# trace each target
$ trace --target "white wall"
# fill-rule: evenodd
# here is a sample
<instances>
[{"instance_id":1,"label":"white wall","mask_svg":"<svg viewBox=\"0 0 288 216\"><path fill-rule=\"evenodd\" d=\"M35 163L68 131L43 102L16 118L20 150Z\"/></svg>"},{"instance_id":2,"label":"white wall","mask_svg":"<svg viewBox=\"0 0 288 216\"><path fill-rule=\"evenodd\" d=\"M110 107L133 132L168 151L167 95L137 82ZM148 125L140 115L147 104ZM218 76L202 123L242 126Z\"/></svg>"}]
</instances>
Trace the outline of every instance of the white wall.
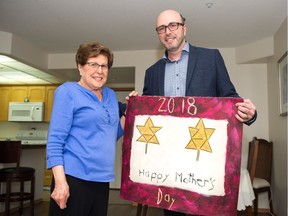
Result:
<instances>
[{"instance_id":1,"label":"white wall","mask_svg":"<svg viewBox=\"0 0 288 216\"><path fill-rule=\"evenodd\" d=\"M230 78L234 84L237 91L240 96L244 98L249 99L253 102L257 109L258 116L257 121L250 126L244 125L243 129L242 150L242 167L247 167L248 149L248 142L252 140L253 136L269 139L268 133L269 129L268 118L268 111L267 72L267 68L266 64L237 64L235 56L235 49L227 48L225 49L219 49L222 55L226 64L227 69L229 72Z\"/></svg>"},{"instance_id":2,"label":"white wall","mask_svg":"<svg viewBox=\"0 0 288 216\"><path fill-rule=\"evenodd\" d=\"M48 54L38 48L34 45L28 42L17 36L10 33L0 31L0 53L8 55L20 61L36 68L40 68L44 70L47 69L48 61Z\"/></svg>"},{"instance_id":3,"label":"white wall","mask_svg":"<svg viewBox=\"0 0 288 216\"><path fill-rule=\"evenodd\" d=\"M135 83L136 89L140 94L142 93L145 70L162 55L163 55L162 51L156 50L145 50L143 51L117 51L113 52L114 58L113 67L135 67ZM52 70L55 69L64 69L75 68L75 53L67 53L65 54L50 54L48 58L48 68Z\"/></svg>"},{"instance_id":4,"label":"white wall","mask_svg":"<svg viewBox=\"0 0 288 216\"><path fill-rule=\"evenodd\" d=\"M288 215L287 184L287 175L288 171L287 160L287 139L287 127L288 121L287 116L280 116L279 113L280 108L279 97L279 88L278 65L278 61L284 54L288 50L287 45L287 17L285 21L276 33L274 39L274 50L275 54L270 60L268 64L268 93L269 102L268 106L269 112L269 135L271 140L274 143L273 148L273 157L274 155L273 166L272 184L273 192L273 204L276 211L274 212L278 215Z\"/></svg>"}]
</instances>

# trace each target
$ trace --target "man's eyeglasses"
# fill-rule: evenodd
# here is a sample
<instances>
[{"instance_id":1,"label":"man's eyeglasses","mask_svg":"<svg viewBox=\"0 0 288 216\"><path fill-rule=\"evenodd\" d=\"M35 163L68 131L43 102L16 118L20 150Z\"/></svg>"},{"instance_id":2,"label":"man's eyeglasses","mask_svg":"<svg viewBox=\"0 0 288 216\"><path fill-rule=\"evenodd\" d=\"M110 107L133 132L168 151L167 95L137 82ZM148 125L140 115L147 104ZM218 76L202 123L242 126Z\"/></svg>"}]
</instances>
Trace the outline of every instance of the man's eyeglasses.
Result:
<instances>
[{"instance_id":1,"label":"man's eyeglasses","mask_svg":"<svg viewBox=\"0 0 288 216\"><path fill-rule=\"evenodd\" d=\"M171 31L174 31L178 29L179 27L179 25L184 26L184 24L182 23L176 22L172 22L170 23L166 26L167 25L162 25L156 28L156 30L158 34L162 34L165 33L167 28Z\"/></svg>"},{"instance_id":2,"label":"man's eyeglasses","mask_svg":"<svg viewBox=\"0 0 288 216\"><path fill-rule=\"evenodd\" d=\"M108 71L108 65L101 65L95 62L86 62L87 65L92 68L95 69L99 70L100 66L103 72L104 70L105 72Z\"/></svg>"}]
</instances>

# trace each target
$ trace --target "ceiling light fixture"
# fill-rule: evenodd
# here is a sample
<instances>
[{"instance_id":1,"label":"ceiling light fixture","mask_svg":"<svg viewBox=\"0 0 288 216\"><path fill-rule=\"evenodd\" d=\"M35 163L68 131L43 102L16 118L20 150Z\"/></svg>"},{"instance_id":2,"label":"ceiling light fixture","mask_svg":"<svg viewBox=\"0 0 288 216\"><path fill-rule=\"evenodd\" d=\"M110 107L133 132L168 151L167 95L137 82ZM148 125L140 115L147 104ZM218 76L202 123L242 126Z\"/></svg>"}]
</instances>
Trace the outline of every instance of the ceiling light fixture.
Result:
<instances>
[{"instance_id":1,"label":"ceiling light fixture","mask_svg":"<svg viewBox=\"0 0 288 216\"><path fill-rule=\"evenodd\" d=\"M46 72L42 71L18 61L13 58L3 55L0 54L0 85L7 84L52 84L57 83L57 78L51 75Z\"/></svg>"},{"instance_id":2,"label":"ceiling light fixture","mask_svg":"<svg viewBox=\"0 0 288 216\"><path fill-rule=\"evenodd\" d=\"M210 8L214 5L213 4L212 0L207 0L206 5L209 9Z\"/></svg>"}]
</instances>

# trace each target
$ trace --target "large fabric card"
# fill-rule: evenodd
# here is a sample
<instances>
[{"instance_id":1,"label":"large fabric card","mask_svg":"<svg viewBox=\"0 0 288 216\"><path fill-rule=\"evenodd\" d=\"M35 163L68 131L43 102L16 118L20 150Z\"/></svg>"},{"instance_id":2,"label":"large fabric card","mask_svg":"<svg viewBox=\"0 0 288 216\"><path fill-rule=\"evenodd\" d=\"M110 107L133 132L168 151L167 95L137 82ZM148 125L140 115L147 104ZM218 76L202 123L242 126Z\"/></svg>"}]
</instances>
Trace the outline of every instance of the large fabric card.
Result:
<instances>
[{"instance_id":1,"label":"large fabric card","mask_svg":"<svg viewBox=\"0 0 288 216\"><path fill-rule=\"evenodd\" d=\"M178 97L140 96L130 98L127 110L123 143L121 198L147 205L191 214L208 215L236 215L240 174L242 135L242 124L235 117L237 110L236 103L244 100L240 98Z\"/></svg>"}]
</instances>

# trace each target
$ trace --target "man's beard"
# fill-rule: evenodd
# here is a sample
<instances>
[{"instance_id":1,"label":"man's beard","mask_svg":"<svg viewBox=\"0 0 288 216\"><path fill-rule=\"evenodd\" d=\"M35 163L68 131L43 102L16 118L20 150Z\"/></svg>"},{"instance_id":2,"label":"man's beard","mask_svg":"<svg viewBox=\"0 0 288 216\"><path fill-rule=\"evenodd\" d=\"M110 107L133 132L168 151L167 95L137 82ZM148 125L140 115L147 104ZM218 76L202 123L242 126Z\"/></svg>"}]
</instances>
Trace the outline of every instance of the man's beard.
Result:
<instances>
[{"instance_id":1,"label":"man's beard","mask_svg":"<svg viewBox=\"0 0 288 216\"><path fill-rule=\"evenodd\" d=\"M176 44L166 44L162 43L168 52L174 52L178 50L181 46L184 42L185 44L185 38L181 38L183 39L180 41L176 40Z\"/></svg>"}]
</instances>

